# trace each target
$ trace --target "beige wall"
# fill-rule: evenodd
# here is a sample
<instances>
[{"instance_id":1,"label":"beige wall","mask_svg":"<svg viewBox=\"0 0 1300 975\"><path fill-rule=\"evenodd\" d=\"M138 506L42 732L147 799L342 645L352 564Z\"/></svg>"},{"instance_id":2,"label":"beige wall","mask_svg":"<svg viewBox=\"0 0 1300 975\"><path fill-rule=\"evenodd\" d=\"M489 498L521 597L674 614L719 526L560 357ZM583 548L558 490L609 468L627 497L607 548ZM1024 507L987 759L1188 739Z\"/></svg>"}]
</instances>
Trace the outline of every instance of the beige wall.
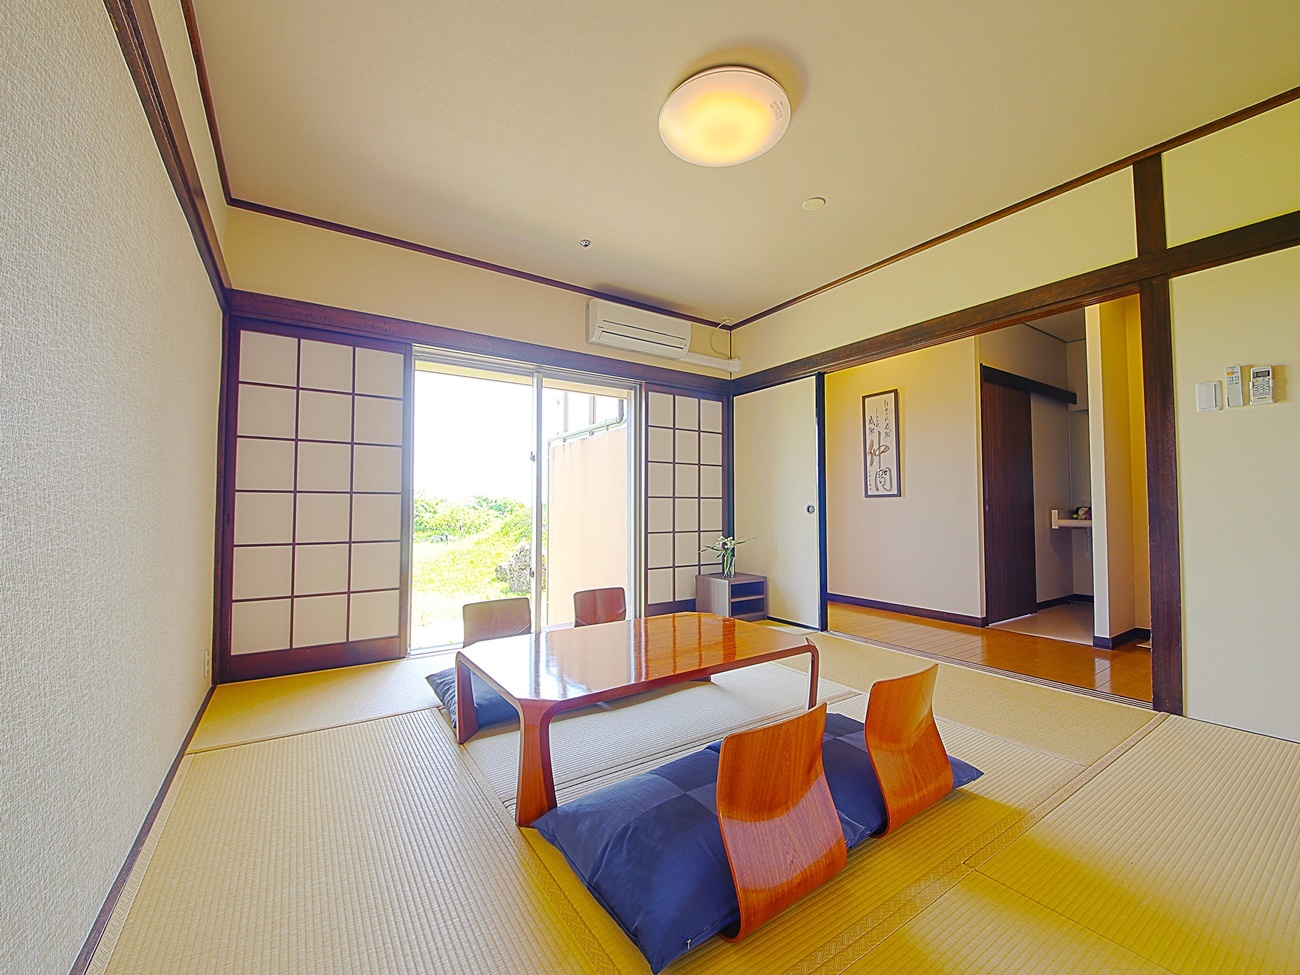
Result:
<instances>
[{"instance_id":1,"label":"beige wall","mask_svg":"<svg viewBox=\"0 0 1300 975\"><path fill-rule=\"evenodd\" d=\"M0 797L4 844L0 891L0 969L25 975L66 975L207 690L210 644L220 315L103 7L97 0L10 0L0 35L0 176L4 213L0 233L0 540L0 734L5 778Z\"/></svg>"},{"instance_id":2,"label":"beige wall","mask_svg":"<svg viewBox=\"0 0 1300 975\"><path fill-rule=\"evenodd\" d=\"M226 259L235 288L596 355L711 376L727 376L718 370L586 344L586 296L389 245L239 209L229 210ZM727 335L699 325L693 326L691 351L708 355L726 355Z\"/></svg>"},{"instance_id":3,"label":"beige wall","mask_svg":"<svg viewBox=\"0 0 1300 975\"><path fill-rule=\"evenodd\" d=\"M611 431L554 445L550 449L550 485L547 504L548 530L547 575L548 625L573 622L573 593L587 589L618 586L625 588L630 605L633 596L628 586L627 481L629 470L626 426Z\"/></svg>"},{"instance_id":4,"label":"beige wall","mask_svg":"<svg viewBox=\"0 0 1300 975\"><path fill-rule=\"evenodd\" d=\"M1281 252L1175 279L1172 290L1175 394L1180 485L1179 506L1182 550L1186 709L1189 716L1300 741L1300 712L1295 699L1300 683L1300 638L1296 620L1296 595L1300 582L1300 311L1300 247ZM1225 366L1273 364L1281 379L1274 404L1196 413L1195 383L1224 379Z\"/></svg>"},{"instance_id":5,"label":"beige wall","mask_svg":"<svg viewBox=\"0 0 1300 975\"><path fill-rule=\"evenodd\" d=\"M1162 160L1165 189L1168 243L1174 245L1300 209L1300 101L1294 101L1262 115L1244 121L1164 154Z\"/></svg>"},{"instance_id":6,"label":"beige wall","mask_svg":"<svg viewBox=\"0 0 1300 975\"><path fill-rule=\"evenodd\" d=\"M977 364L974 339L967 339L834 373L826 377L828 572L829 592L970 616L982 616L982 513L979 465ZM898 498L864 498L862 396L898 388L902 496Z\"/></svg>"},{"instance_id":7,"label":"beige wall","mask_svg":"<svg viewBox=\"0 0 1300 975\"><path fill-rule=\"evenodd\" d=\"M831 290L735 332L736 353L743 359L746 374L922 321L947 313L1136 256L1131 173L1125 170L1087 184Z\"/></svg>"}]
</instances>

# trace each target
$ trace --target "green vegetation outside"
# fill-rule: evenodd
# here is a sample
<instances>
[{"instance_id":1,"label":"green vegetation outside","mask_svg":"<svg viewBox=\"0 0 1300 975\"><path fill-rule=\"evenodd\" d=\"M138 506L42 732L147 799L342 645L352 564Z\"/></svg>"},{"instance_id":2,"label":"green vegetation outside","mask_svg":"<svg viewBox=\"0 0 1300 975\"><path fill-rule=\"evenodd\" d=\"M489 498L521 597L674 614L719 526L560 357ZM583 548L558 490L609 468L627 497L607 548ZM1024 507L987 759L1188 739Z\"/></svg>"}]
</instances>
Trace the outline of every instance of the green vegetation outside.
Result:
<instances>
[{"instance_id":1,"label":"green vegetation outside","mask_svg":"<svg viewBox=\"0 0 1300 975\"><path fill-rule=\"evenodd\" d=\"M412 586L412 649L458 644L462 638L461 608L464 603L527 594L511 590L508 582L497 577L497 567L507 563L531 534L531 513L526 503L512 499L477 497L467 503L434 498L418 491L414 498L414 532Z\"/></svg>"}]
</instances>

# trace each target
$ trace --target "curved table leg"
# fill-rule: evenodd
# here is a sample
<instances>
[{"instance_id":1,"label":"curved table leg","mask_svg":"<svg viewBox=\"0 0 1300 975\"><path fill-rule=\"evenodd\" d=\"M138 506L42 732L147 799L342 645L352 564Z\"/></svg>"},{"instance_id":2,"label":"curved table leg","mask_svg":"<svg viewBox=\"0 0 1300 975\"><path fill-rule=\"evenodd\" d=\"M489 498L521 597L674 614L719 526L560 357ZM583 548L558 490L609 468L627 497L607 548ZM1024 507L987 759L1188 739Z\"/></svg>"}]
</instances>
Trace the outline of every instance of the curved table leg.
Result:
<instances>
[{"instance_id":1,"label":"curved table leg","mask_svg":"<svg viewBox=\"0 0 1300 975\"><path fill-rule=\"evenodd\" d=\"M520 750L515 820L518 826L529 826L538 818L556 806L549 737L549 728L553 715L548 709L554 706L552 702L523 701L517 705L520 711Z\"/></svg>"},{"instance_id":2,"label":"curved table leg","mask_svg":"<svg viewBox=\"0 0 1300 975\"><path fill-rule=\"evenodd\" d=\"M810 658L810 665L809 710L813 709L817 706L819 671L819 655L818 648L809 640L807 645Z\"/></svg>"}]
</instances>

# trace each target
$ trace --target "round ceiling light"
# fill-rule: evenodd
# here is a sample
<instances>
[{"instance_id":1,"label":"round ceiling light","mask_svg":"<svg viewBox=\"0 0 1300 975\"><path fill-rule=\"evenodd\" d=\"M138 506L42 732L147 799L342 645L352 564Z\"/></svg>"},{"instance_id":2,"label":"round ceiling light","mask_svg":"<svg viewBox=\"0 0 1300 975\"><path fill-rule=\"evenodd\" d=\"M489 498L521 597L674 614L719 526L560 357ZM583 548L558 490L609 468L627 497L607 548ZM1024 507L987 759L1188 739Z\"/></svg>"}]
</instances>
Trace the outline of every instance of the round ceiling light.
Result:
<instances>
[{"instance_id":1,"label":"round ceiling light","mask_svg":"<svg viewBox=\"0 0 1300 975\"><path fill-rule=\"evenodd\" d=\"M743 163L765 153L781 139L788 126L791 112L788 96L776 81L756 69L740 66L723 66L705 70L687 79L670 94L659 115L659 130L664 143L674 154L687 161L701 166L722 167Z\"/></svg>"}]
</instances>

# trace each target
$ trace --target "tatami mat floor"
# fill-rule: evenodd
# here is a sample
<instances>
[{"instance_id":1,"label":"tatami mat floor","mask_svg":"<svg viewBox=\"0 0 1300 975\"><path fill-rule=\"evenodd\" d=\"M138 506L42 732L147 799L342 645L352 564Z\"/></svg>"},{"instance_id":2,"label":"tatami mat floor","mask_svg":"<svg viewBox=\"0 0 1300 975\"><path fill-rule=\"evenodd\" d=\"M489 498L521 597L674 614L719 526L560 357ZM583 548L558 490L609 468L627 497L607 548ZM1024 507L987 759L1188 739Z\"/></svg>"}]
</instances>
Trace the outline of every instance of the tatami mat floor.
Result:
<instances>
[{"instance_id":1,"label":"tatami mat floor","mask_svg":"<svg viewBox=\"0 0 1300 975\"><path fill-rule=\"evenodd\" d=\"M948 749L984 769L986 776L882 840L859 846L843 874L737 946L715 939L670 967L670 973L910 972L1065 973L1276 973L1300 971L1300 840L1300 746L942 664L935 707ZM501 783L509 749L459 749L423 680L428 660L343 670L313 682L279 679L215 697L181 769L92 965L92 972L129 975L512 973L644 973L645 962L543 839L512 825ZM819 634L824 679L836 710L860 714L872 681L918 669L916 657ZM619 778L636 764L602 744L563 774L593 783L603 775ZM777 684L797 691L803 676L792 670L753 697L759 713L784 707ZM673 753L671 706L664 706L645 756ZM663 699L700 719L695 701L721 689L701 685Z\"/></svg>"}]
</instances>

